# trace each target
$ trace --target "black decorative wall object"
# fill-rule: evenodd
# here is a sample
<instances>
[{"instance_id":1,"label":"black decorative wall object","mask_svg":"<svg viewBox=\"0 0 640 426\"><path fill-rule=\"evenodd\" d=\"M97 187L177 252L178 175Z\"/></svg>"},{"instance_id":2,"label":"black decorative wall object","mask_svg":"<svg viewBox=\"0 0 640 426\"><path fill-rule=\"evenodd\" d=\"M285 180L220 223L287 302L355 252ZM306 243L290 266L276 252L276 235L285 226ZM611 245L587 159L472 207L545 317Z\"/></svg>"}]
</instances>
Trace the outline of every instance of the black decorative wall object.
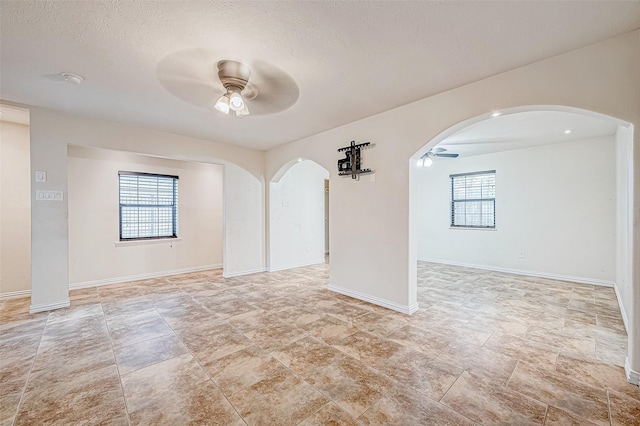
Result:
<instances>
[{"instance_id":1,"label":"black decorative wall object","mask_svg":"<svg viewBox=\"0 0 640 426\"><path fill-rule=\"evenodd\" d=\"M345 152L345 158L338 160L337 164L339 176L350 176L354 179L357 179L360 174L365 174L372 173L372 170L368 168L365 169L361 168L361 149L369 147L373 147L370 142L355 144L355 141L351 141L350 146L344 147L337 150L339 152Z\"/></svg>"}]
</instances>

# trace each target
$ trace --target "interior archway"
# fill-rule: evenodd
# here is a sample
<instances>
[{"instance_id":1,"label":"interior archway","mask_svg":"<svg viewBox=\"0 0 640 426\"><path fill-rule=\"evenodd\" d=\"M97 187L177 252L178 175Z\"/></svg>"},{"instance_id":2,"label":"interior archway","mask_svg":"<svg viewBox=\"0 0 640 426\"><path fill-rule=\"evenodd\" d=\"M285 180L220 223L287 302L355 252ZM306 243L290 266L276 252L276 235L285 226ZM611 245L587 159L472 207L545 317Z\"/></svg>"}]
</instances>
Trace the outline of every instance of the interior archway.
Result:
<instances>
[{"instance_id":1,"label":"interior archway","mask_svg":"<svg viewBox=\"0 0 640 426\"><path fill-rule=\"evenodd\" d=\"M203 162L176 160L129 152L69 145L67 165L68 173L70 288L74 289L120 282L180 272L222 268L225 277L247 274L264 269L264 239L255 237L263 234L264 223L261 211L264 205L263 183L245 169L225 161ZM112 176L121 170L175 175L179 176L177 238L124 241L118 241L114 244L118 223L112 220L118 215L117 205L112 203L118 196L118 186L113 184ZM102 258L99 266L90 260L97 257Z\"/></svg>"},{"instance_id":2,"label":"interior archway","mask_svg":"<svg viewBox=\"0 0 640 426\"><path fill-rule=\"evenodd\" d=\"M268 271L275 271L325 262L325 256L327 251L326 236L328 232L328 214L327 198L329 172L314 161L299 158L287 162L274 176L269 185L269 244Z\"/></svg>"},{"instance_id":3,"label":"interior archway","mask_svg":"<svg viewBox=\"0 0 640 426\"><path fill-rule=\"evenodd\" d=\"M627 333L627 357L602 360L626 367L630 382L629 361L638 348L634 336L635 301L638 290L632 274L633 163L632 159L633 127L630 123L594 112L569 107L544 105L520 107L491 112L468 119L444 131L426 144L412 156L410 164L410 269L420 259L438 263L615 288L615 292ZM495 170L495 228L470 229L452 224L451 175ZM461 154L458 158L437 158L435 147ZM415 287L418 303L429 305L428 296ZM432 168L422 167L425 157L434 160ZM596 357L607 358L599 354L596 339ZM578 187L578 193L565 190ZM426 201L437 206L424 207ZM588 205L596 208L579 210ZM420 281L418 268L414 272ZM498 132L501 122L505 127Z\"/></svg>"}]
</instances>

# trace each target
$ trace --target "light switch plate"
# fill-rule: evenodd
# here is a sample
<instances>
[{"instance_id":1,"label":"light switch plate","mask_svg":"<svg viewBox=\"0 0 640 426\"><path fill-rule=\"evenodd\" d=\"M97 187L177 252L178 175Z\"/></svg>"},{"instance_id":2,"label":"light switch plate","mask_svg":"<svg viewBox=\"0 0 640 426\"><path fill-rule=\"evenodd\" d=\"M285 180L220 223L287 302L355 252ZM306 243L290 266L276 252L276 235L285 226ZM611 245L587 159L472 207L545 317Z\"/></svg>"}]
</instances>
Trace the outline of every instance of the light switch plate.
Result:
<instances>
[{"instance_id":1,"label":"light switch plate","mask_svg":"<svg viewBox=\"0 0 640 426\"><path fill-rule=\"evenodd\" d=\"M63 201L63 191L47 190L36 190L36 200L39 201Z\"/></svg>"},{"instance_id":2,"label":"light switch plate","mask_svg":"<svg viewBox=\"0 0 640 426\"><path fill-rule=\"evenodd\" d=\"M46 182L47 178L47 174L46 171L35 171L35 181L38 182Z\"/></svg>"}]
</instances>

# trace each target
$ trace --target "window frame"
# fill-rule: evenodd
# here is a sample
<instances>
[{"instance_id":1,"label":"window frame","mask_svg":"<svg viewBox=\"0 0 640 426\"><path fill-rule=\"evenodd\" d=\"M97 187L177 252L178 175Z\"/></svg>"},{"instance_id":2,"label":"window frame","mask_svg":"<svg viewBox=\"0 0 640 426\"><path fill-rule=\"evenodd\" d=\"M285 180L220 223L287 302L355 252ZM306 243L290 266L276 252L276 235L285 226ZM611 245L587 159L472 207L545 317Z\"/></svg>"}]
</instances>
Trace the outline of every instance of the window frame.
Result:
<instances>
[{"instance_id":1,"label":"window frame","mask_svg":"<svg viewBox=\"0 0 640 426\"><path fill-rule=\"evenodd\" d=\"M178 239L178 186L179 176L154 173L126 171L118 171L118 190L119 212L119 242L169 239ZM123 238L123 207L152 208L163 208L171 206L171 211L172 235L159 235L147 237L127 237ZM122 185L121 176L140 176L160 178L167 178L172 180L172 204L130 204L122 203Z\"/></svg>"},{"instance_id":2,"label":"window frame","mask_svg":"<svg viewBox=\"0 0 640 426\"><path fill-rule=\"evenodd\" d=\"M496 215L495 200L496 170L485 170L481 171L455 174L449 175L450 181L450 228L455 229L469 229L492 230L496 230ZM493 175L494 185L493 197L470 198L456 199L454 193L454 184L455 178L471 176L476 176L479 175ZM455 223L455 206L459 203L477 203L492 202L492 207L493 225L461 225ZM465 184L465 189L468 187Z\"/></svg>"}]
</instances>

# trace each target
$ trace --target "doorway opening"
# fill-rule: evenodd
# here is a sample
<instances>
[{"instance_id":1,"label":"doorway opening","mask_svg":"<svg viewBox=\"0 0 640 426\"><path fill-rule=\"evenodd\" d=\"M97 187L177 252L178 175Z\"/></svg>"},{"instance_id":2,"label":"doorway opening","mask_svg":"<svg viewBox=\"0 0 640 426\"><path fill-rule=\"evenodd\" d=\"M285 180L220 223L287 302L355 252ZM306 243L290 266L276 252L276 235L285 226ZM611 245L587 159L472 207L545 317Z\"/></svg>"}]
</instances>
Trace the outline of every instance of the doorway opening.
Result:
<instances>
[{"instance_id":1,"label":"doorway opening","mask_svg":"<svg viewBox=\"0 0 640 426\"><path fill-rule=\"evenodd\" d=\"M454 315L459 319L469 313L480 328L489 324L511 329L495 336L505 335L516 346L535 340L576 356L626 367L627 355L633 353L631 334L627 336L634 312L631 252L633 173L632 155L633 129L631 124L593 112L566 107L533 106L517 108L473 118L450 128L428 143L413 156L410 167L411 266L416 269L416 299L422 307L446 308L447 304L460 304ZM439 298L433 287L423 287L429 276L461 277L466 274L475 278L458 286L458 293L438 287L447 297ZM597 327L612 328L611 333L592 337L563 335L586 320ZM486 188L473 182L457 187L456 177L488 173L494 172L495 182ZM545 311L538 312L527 301L527 288L532 292L544 287L553 295L544 300ZM499 293L482 292L501 280L518 283ZM566 339L585 345L581 349L560 347ZM511 310L511 321L493 322L506 310ZM459 154L455 157L441 158L432 154L442 152ZM484 222L483 217L491 212L496 221ZM495 210L486 207L487 198L492 200ZM546 334L537 333L535 328L547 328ZM555 320L565 328L553 329ZM475 301L464 298L473 292ZM424 158L432 160L425 166Z\"/></svg>"},{"instance_id":2,"label":"doorway opening","mask_svg":"<svg viewBox=\"0 0 640 426\"><path fill-rule=\"evenodd\" d=\"M0 300L24 297L30 295L31 283L31 177L30 154L30 115L29 110L5 104L0 104L0 257Z\"/></svg>"},{"instance_id":3,"label":"doorway opening","mask_svg":"<svg viewBox=\"0 0 640 426\"><path fill-rule=\"evenodd\" d=\"M328 196L329 172L313 161L300 158L288 162L271 180L269 190L269 272L311 265L325 262L328 253L329 211Z\"/></svg>"}]
</instances>

